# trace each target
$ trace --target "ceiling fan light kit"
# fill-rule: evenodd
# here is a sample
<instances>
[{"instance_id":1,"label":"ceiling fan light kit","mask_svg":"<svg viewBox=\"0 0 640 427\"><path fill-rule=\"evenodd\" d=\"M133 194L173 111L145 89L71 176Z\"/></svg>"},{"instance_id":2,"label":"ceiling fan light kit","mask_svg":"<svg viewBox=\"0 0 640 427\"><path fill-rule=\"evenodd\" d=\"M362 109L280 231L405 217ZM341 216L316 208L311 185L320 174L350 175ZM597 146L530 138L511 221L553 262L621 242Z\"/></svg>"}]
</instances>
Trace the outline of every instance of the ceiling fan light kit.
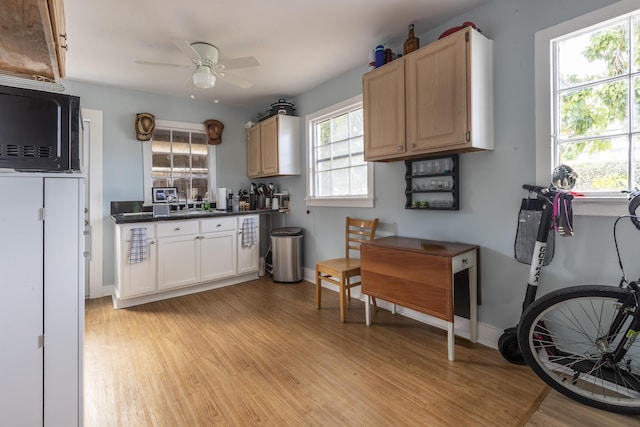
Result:
<instances>
[{"instance_id":1,"label":"ceiling fan light kit","mask_svg":"<svg viewBox=\"0 0 640 427\"><path fill-rule=\"evenodd\" d=\"M172 39L173 42L180 51L191 60L192 64L196 69L192 75L192 82L194 87L205 89L214 87L218 78L228 83L245 89L252 86L251 82L232 74L228 74L226 70L256 67L260 65L256 58L252 57L230 58L223 59L219 63L219 49L215 46L209 43L203 42L196 42L190 43L184 40L178 39ZM183 68L188 66L177 64L158 62L140 61L135 62L145 65L154 65ZM190 97L194 99L193 92Z\"/></svg>"},{"instance_id":2,"label":"ceiling fan light kit","mask_svg":"<svg viewBox=\"0 0 640 427\"><path fill-rule=\"evenodd\" d=\"M205 89L210 88L214 86L216 82L216 76L211 73L211 68L202 64L194 73L192 77L193 83L196 87Z\"/></svg>"}]
</instances>

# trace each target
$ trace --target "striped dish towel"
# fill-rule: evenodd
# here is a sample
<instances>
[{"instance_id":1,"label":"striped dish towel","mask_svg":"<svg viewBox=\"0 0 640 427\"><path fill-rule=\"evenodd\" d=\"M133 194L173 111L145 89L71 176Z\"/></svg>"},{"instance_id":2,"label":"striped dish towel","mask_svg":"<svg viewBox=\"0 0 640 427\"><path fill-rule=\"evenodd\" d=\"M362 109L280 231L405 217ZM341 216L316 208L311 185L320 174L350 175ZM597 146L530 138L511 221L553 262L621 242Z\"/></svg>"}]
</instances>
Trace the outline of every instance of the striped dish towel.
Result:
<instances>
[{"instance_id":1,"label":"striped dish towel","mask_svg":"<svg viewBox=\"0 0 640 427\"><path fill-rule=\"evenodd\" d=\"M249 247L257 243L257 229L256 225L255 218L244 218L242 226L242 247Z\"/></svg>"},{"instance_id":2,"label":"striped dish towel","mask_svg":"<svg viewBox=\"0 0 640 427\"><path fill-rule=\"evenodd\" d=\"M146 228L132 228L131 231L132 235L129 250L128 259L130 264L139 263L144 261L147 255L147 243Z\"/></svg>"}]
</instances>

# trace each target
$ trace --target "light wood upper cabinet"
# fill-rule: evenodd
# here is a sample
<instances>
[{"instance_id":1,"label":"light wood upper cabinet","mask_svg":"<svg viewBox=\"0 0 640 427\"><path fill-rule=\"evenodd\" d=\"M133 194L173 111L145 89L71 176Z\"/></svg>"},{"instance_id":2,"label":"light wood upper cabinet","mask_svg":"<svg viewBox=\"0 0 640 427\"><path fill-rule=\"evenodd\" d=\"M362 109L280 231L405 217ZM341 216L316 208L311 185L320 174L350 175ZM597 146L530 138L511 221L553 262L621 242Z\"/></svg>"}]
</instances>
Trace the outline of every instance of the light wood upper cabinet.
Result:
<instances>
[{"instance_id":1,"label":"light wood upper cabinet","mask_svg":"<svg viewBox=\"0 0 640 427\"><path fill-rule=\"evenodd\" d=\"M53 81L58 82L65 74L66 33L63 0L3 0L0 4L0 25L3 35L0 41L0 73L25 78L31 79L35 76L41 76Z\"/></svg>"},{"instance_id":2,"label":"light wood upper cabinet","mask_svg":"<svg viewBox=\"0 0 640 427\"><path fill-rule=\"evenodd\" d=\"M396 60L373 72L365 74L363 80L363 95L365 134L365 156L367 160L391 156L402 155L406 152L405 141L405 91L404 86L405 62L401 60Z\"/></svg>"},{"instance_id":3,"label":"light wood upper cabinet","mask_svg":"<svg viewBox=\"0 0 640 427\"><path fill-rule=\"evenodd\" d=\"M247 144L247 171L248 177L252 178L261 176L260 139L260 125L255 125L248 129Z\"/></svg>"},{"instance_id":4,"label":"light wood upper cabinet","mask_svg":"<svg viewBox=\"0 0 640 427\"><path fill-rule=\"evenodd\" d=\"M365 74L363 78L363 89L365 128L365 159L371 161L387 161L421 157L432 154L474 151L479 150L492 150L494 145L492 63L492 42L473 29L467 28L430 44L391 63ZM397 105L401 99L399 92L404 93L403 104L392 110L391 97Z\"/></svg>"},{"instance_id":5,"label":"light wood upper cabinet","mask_svg":"<svg viewBox=\"0 0 640 427\"><path fill-rule=\"evenodd\" d=\"M272 176L278 174L278 152L279 148L278 133L278 117L276 116L264 121L261 125L261 135L260 139L261 143L261 168L263 176Z\"/></svg>"},{"instance_id":6,"label":"light wood upper cabinet","mask_svg":"<svg viewBox=\"0 0 640 427\"><path fill-rule=\"evenodd\" d=\"M413 152L440 148L451 149L460 144L466 145L466 136L468 125L466 55L467 44L462 34L457 34L453 37L445 38L439 43L433 43L406 58L406 85L407 107L406 111L407 131L407 147L409 153Z\"/></svg>"},{"instance_id":7,"label":"light wood upper cabinet","mask_svg":"<svg viewBox=\"0 0 640 427\"><path fill-rule=\"evenodd\" d=\"M65 78L67 44L66 23L63 4L63 0L48 0L48 2L55 46L60 78Z\"/></svg>"},{"instance_id":8,"label":"light wood upper cabinet","mask_svg":"<svg viewBox=\"0 0 640 427\"><path fill-rule=\"evenodd\" d=\"M299 123L299 117L284 115L276 115L255 125L249 129L247 137L247 173L250 178L300 174Z\"/></svg>"}]
</instances>

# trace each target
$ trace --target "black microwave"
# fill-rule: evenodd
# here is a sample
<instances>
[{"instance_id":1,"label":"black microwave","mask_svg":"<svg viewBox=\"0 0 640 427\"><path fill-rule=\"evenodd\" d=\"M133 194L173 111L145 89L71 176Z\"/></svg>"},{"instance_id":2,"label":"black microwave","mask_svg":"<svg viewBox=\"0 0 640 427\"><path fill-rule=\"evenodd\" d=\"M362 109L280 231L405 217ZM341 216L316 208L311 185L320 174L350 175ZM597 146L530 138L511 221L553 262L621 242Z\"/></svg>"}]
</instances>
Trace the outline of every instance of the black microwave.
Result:
<instances>
[{"instance_id":1,"label":"black microwave","mask_svg":"<svg viewBox=\"0 0 640 427\"><path fill-rule=\"evenodd\" d=\"M80 131L81 127L80 110L80 98L76 96L0 85L0 168L8 168L28 172L66 172L81 171L81 162Z\"/></svg>"}]
</instances>

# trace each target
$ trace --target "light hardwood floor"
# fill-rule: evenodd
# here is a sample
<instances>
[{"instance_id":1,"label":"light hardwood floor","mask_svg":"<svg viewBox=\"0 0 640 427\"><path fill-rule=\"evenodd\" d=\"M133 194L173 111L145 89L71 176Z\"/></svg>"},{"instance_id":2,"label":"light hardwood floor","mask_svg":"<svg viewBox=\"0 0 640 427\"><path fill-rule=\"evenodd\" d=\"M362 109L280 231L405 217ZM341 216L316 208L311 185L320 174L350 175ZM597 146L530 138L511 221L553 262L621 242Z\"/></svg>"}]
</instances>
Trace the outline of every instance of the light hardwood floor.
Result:
<instances>
[{"instance_id":1,"label":"light hardwood floor","mask_svg":"<svg viewBox=\"0 0 640 427\"><path fill-rule=\"evenodd\" d=\"M84 375L85 423L86 427L254 425L287 426L555 426L588 425L589 420L607 420L607 425L631 426L640 424L640 417L623 417L583 407L549 390L528 368L505 363L496 350L456 338L456 362L447 361L446 332L380 309L373 314L374 324L367 328L364 323L364 304L357 300L350 301L345 325L339 321L338 293L323 289L323 310L315 310L315 289L311 283L277 284L266 278L243 284L126 309L114 310L109 297L86 302Z\"/></svg>"}]
</instances>

